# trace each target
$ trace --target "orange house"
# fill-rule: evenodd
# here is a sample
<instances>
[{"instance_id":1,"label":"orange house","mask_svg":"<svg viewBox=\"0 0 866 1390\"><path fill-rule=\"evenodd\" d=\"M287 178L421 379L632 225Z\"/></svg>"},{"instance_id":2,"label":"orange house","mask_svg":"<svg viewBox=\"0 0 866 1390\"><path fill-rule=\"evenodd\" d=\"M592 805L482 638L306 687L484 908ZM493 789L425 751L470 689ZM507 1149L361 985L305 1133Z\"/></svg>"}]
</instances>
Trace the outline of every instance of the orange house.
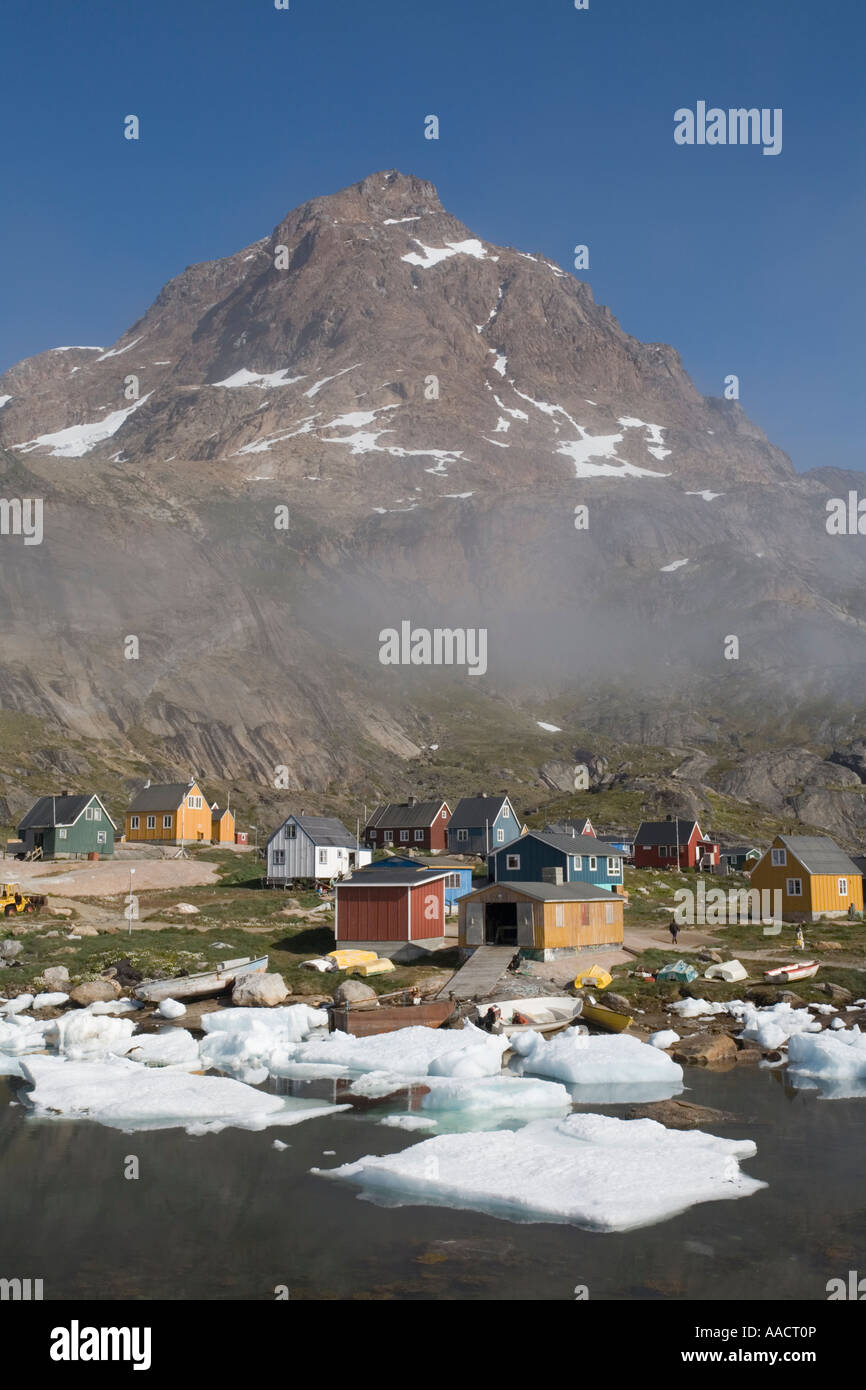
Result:
<instances>
[{"instance_id":1,"label":"orange house","mask_svg":"<svg viewBox=\"0 0 866 1390\"><path fill-rule=\"evenodd\" d=\"M211 840L217 844L234 844L235 838L235 817L229 808L221 809L215 802L211 808Z\"/></svg>"},{"instance_id":2,"label":"orange house","mask_svg":"<svg viewBox=\"0 0 866 1390\"><path fill-rule=\"evenodd\" d=\"M838 917L863 911L863 878L857 865L829 837L777 835L769 848L752 870L749 882L752 888L779 892L783 919L789 921L804 920L816 921L824 917Z\"/></svg>"},{"instance_id":3,"label":"orange house","mask_svg":"<svg viewBox=\"0 0 866 1390\"><path fill-rule=\"evenodd\" d=\"M132 842L158 842L174 844L185 842L210 842L212 835L212 817L210 805L195 780L185 784L152 784L148 782L132 801L125 815L126 840Z\"/></svg>"}]
</instances>

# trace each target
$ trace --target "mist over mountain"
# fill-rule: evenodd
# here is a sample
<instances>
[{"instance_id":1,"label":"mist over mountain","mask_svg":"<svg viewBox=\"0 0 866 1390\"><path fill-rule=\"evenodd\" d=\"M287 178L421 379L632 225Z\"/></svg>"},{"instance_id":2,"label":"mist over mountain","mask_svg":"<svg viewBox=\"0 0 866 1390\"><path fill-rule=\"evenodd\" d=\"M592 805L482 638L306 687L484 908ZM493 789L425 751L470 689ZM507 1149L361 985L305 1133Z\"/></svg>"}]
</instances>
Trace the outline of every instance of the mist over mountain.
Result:
<instances>
[{"instance_id":1,"label":"mist over mountain","mask_svg":"<svg viewBox=\"0 0 866 1390\"><path fill-rule=\"evenodd\" d=\"M861 537L827 534L826 499L866 485L866 477L831 468L800 475L734 402L700 396L671 346L632 339L584 283L538 254L484 243L441 206L432 184L390 170L294 209L264 238L219 261L187 267L111 347L65 345L20 362L0 377L3 497L44 499L44 541L31 547L12 534L2 539L2 711L38 720L42 743L88 744L81 769L183 771L271 790L276 766L288 767L291 786L322 794L355 782L374 793L430 781L470 713L494 744L497 724L537 740L541 704L554 706L610 740L655 743L672 710L683 748L794 721L827 746L858 737L866 653L866 558ZM407 619L417 626L487 629L487 672L382 666L379 633Z\"/></svg>"}]
</instances>

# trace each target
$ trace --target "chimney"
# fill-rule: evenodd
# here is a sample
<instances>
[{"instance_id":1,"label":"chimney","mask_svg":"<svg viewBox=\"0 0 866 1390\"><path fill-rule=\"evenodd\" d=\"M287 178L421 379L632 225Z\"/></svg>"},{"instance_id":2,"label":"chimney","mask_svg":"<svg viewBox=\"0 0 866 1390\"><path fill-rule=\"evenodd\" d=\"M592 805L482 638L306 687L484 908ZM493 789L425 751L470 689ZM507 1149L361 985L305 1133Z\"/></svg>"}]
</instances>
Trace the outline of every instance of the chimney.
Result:
<instances>
[{"instance_id":1,"label":"chimney","mask_svg":"<svg viewBox=\"0 0 866 1390\"><path fill-rule=\"evenodd\" d=\"M417 797L414 795L410 795L408 798L408 805L413 808L417 803Z\"/></svg>"},{"instance_id":2,"label":"chimney","mask_svg":"<svg viewBox=\"0 0 866 1390\"><path fill-rule=\"evenodd\" d=\"M144 785L144 789L146 789L150 788L151 784L151 780L148 778L145 783Z\"/></svg>"},{"instance_id":3,"label":"chimney","mask_svg":"<svg viewBox=\"0 0 866 1390\"><path fill-rule=\"evenodd\" d=\"M60 794L61 796L65 797L69 795L68 789L64 789Z\"/></svg>"},{"instance_id":4,"label":"chimney","mask_svg":"<svg viewBox=\"0 0 866 1390\"><path fill-rule=\"evenodd\" d=\"M563 884L563 871L562 867L546 867L541 870L542 876L542 882L559 886Z\"/></svg>"}]
</instances>

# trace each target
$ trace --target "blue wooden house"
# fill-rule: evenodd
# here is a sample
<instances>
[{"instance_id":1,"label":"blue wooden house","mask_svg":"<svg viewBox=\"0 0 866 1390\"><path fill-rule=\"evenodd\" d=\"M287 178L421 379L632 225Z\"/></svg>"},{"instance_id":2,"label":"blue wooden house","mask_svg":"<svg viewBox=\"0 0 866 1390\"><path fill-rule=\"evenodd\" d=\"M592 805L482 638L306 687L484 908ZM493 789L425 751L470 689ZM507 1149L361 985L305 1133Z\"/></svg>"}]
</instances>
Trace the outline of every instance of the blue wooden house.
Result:
<instances>
[{"instance_id":1,"label":"blue wooden house","mask_svg":"<svg viewBox=\"0 0 866 1390\"><path fill-rule=\"evenodd\" d=\"M495 796L479 795L459 801L448 826L448 849L450 853L463 854L487 855L519 835L522 828L508 796L504 793Z\"/></svg>"},{"instance_id":2,"label":"blue wooden house","mask_svg":"<svg viewBox=\"0 0 866 1390\"><path fill-rule=\"evenodd\" d=\"M451 860L446 856L438 855L430 858L410 855L402 856L393 855L375 862L369 866L372 871L384 871L391 867L403 869L409 866L423 866L432 869L448 871L444 883L444 890L446 911L452 911L459 898L473 890L473 873L471 867L457 860Z\"/></svg>"},{"instance_id":3,"label":"blue wooden house","mask_svg":"<svg viewBox=\"0 0 866 1390\"><path fill-rule=\"evenodd\" d=\"M510 843L491 853L489 863L491 881L504 882L530 881L539 882L549 877L544 870L561 870L563 883L585 883L615 892L623 885L623 860L621 851L614 846L595 837L528 831Z\"/></svg>"}]
</instances>

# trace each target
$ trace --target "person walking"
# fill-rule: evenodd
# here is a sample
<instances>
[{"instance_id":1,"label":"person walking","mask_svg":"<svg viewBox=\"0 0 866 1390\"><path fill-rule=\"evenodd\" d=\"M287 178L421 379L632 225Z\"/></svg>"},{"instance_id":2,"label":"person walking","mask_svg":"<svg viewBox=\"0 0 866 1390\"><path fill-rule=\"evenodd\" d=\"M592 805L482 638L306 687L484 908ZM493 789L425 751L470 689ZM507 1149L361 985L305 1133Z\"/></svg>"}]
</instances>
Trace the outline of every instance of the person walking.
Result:
<instances>
[{"instance_id":1,"label":"person walking","mask_svg":"<svg viewBox=\"0 0 866 1390\"><path fill-rule=\"evenodd\" d=\"M678 943L679 927L675 919L672 919L669 925L669 930L671 937L673 946L676 947Z\"/></svg>"}]
</instances>

